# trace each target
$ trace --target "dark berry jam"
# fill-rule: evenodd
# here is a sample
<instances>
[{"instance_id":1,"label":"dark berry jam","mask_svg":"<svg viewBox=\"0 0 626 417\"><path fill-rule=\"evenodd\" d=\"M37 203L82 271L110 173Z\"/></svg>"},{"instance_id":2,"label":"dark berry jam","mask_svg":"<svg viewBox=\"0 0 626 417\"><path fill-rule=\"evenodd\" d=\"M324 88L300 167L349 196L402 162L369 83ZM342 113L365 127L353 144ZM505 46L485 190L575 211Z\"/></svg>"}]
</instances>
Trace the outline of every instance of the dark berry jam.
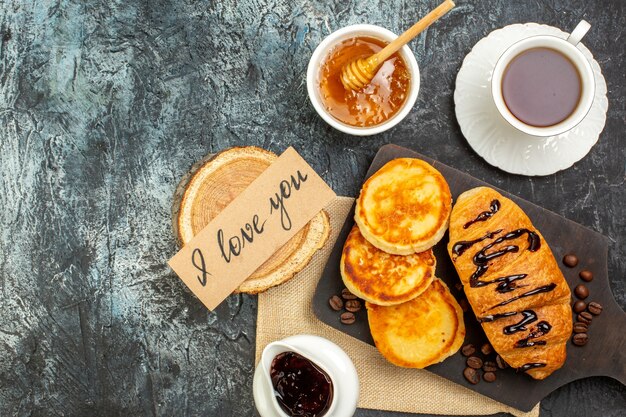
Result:
<instances>
[{"instance_id":1,"label":"dark berry jam","mask_svg":"<svg viewBox=\"0 0 626 417\"><path fill-rule=\"evenodd\" d=\"M332 382L329 376L311 361L294 352L285 352L278 355L273 359L270 370L270 374L276 398L285 413L293 417L321 417L327 412L332 402L333 391Z\"/></svg>"}]
</instances>

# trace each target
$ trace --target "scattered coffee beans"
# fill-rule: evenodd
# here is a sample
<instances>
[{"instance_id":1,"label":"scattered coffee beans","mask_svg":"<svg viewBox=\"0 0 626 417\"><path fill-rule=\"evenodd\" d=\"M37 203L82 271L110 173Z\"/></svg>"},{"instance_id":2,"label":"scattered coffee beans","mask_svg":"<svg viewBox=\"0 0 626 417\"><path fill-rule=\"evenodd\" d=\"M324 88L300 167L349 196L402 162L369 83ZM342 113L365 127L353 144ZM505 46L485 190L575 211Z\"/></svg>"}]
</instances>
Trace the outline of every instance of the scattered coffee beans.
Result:
<instances>
[{"instance_id":1,"label":"scattered coffee beans","mask_svg":"<svg viewBox=\"0 0 626 417\"><path fill-rule=\"evenodd\" d=\"M477 370L469 367L468 367L464 369L463 374L467 381L474 385L478 383L480 380L480 376Z\"/></svg>"},{"instance_id":2,"label":"scattered coffee beans","mask_svg":"<svg viewBox=\"0 0 626 417\"><path fill-rule=\"evenodd\" d=\"M457 283L456 282L455 287L458 291L461 291L463 289L463 285L461 283Z\"/></svg>"},{"instance_id":3,"label":"scattered coffee beans","mask_svg":"<svg viewBox=\"0 0 626 417\"><path fill-rule=\"evenodd\" d=\"M579 276L583 281L590 282L593 280L593 274L591 271L587 270L582 270L579 274Z\"/></svg>"},{"instance_id":4,"label":"scattered coffee beans","mask_svg":"<svg viewBox=\"0 0 626 417\"><path fill-rule=\"evenodd\" d=\"M353 299L355 300L347 300L345 304L345 309L349 312L353 312L353 313L358 311L361 310L361 303L359 300Z\"/></svg>"},{"instance_id":5,"label":"scattered coffee beans","mask_svg":"<svg viewBox=\"0 0 626 417\"><path fill-rule=\"evenodd\" d=\"M344 288L341 295L344 300L355 300L357 297L353 294L346 288Z\"/></svg>"},{"instance_id":6,"label":"scattered coffee beans","mask_svg":"<svg viewBox=\"0 0 626 417\"><path fill-rule=\"evenodd\" d=\"M576 321L573 326L573 332L572 343L577 346L585 346L588 342L588 331L594 317L600 315L602 311L602 305L594 301L587 304L582 300L586 299L590 293L588 288L583 284L579 284L574 289L575 296L579 299L573 304L572 309L577 314ZM584 269L579 272L580 279L586 282L591 282L593 279L593 274L590 270ZM574 267L578 262L574 255L566 255L562 260L567 266Z\"/></svg>"},{"instance_id":7,"label":"scattered coffee beans","mask_svg":"<svg viewBox=\"0 0 626 417\"><path fill-rule=\"evenodd\" d=\"M578 333L573 336L572 341L574 345L579 346L583 346L587 344L588 340L588 335L585 333Z\"/></svg>"},{"instance_id":8,"label":"scattered coffee beans","mask_svg":"<svg viewBox=\"0 0 626 417\"><path fill-rule=\"evenodd\" d=\"M492 361L485 361L482 368L484 372L496 372L498 368L496 363Z\"/></svg>"},{"instance_id":9,"label":"scattered coffee beans","mask_svg":"<svg viewBox=\"0 0 626 417\"><path fill-rule=\"evenodd\" d=\"M584 323L588 325L591 324L593 317L589 312L584 311L577 315L577 321Z\"/></svg>"},{"instance_id":10,"label":"scattered coffee beans","mask_svg":"<svg viewBox=\"0 0 626 417\"><path fill-rule=\"evenodd\" d=\"M575 287L574 292L577 298L582 299L580 300L586 299L589 295L589 291L587 287L583 284L580 284Z\"/></svg>"},{"instance_id":11,"label":"scattered coffee beans","mask_svg":"<svg viewBox=\"0 0 626 417\"><path fill-rule=\"evenodd\" d=\"M602 305L596 302L593 301L589 303L589 304L587 307L588 311L592 314L596 316L600 315L603 309Z\"/></svg>"},{"instance_id":12,"label":"scattered coffee beans","mask_svg":"<svg viewBox=\"0 0 626 417\"><path fill-rule=\"evenodd\" d=\"M472 356L468 358L466 362L467 366L474 369L478 369L482 368L483 364L483 360L476 356Z\"/></svg>"},{"instance_id":13,"label":"scattered coffee beans","mask_svg":"<svg viewBox=\"0 0 626 417\"><path fill-rule=\"evenodd\" d=\"M341 314L340 319L341 323L348 325L352 324L354 323L356 319L354 314L351 312L345 312Z\"/></svg>"},{"instance_id":14,"label":"scattered coffee beans","mask_svg":"<svg viewBox=\"0 0 626 417\"><path fill-rule=\"evenodd\" d=\"M343 301L339 296L335 295L333 295L329 300L329 304L332 309L336 311L340 311L343 307L344 305Z\"/></svg>"},{"instance_id":15,"label":"scattered coffee beans","mask_svg":"<svg viewBox=\"0 0 626 417\"><path fill-rule=\"evenodd\" d=\"M508 365L500 355L497 355L496 358L496 363L499 369L505 369L509 366Z\"/></svg>"},{"instance_id":16,"label":"scattered coffee beans","mask_svg":"<svg viewBox=\"0 0 626 417\"><path fill-rule=\"evenodd\" d=\"M573 326L573 332L576 333L587 333L588 329L588 325L584 323L580 322L576 322Z\"/></svg>"},{"instance_id":17,"label":"scattered coffee beans","mask_svg":"<svg viewBox=\"0 0 626 417\"><path fill-rule=\"evenodd\" d=\"M496 372L500 369L504 369L508 368L508 364L503 360L501 356L496 354L490 343L485 343L480 345L480 349L478 349L472 344L466 344L461 349L462 355L466 356L466 367L463 372L465 379L472 384L478 384L481 379L481 375L480 371L482 368L482 378L485 382L490 383L496 381ZM495 355L495 360L493 359Z\"/></svg>"},{"instance_id":18,"label":"scattered coffee beans","mask_svg":"<svg viewBox=\"0 0 626 417\"><path fill-rule=\"evenodd\" d=\"M469 304L466 299L461 299L459 302L459 304L463 312L465 312L469 311Z\"/></svg>"},{"instance_id":19,"label":"scattered coffee beans","mask_svg":"<svg viewBox=\"0 0 626 417\"><path fill-rule=\"evenodd\" d=\"M578 263L578 259L575 255L571 254L566 254L563 259L563 263L567 266L571 268L575 267Z\"/></svg>"},{"instance_id":20,"label":"scattered coffee beans","mask_svg":"<svg viewBox=\"0 0 626 417\"><path fill-rule=\"evenodd\" d=\"M587 306L585 302L581 300L578 300L574 303L573 308L573 309L575 313L579 313L583 311L587 308Z\"/></svg>"},{"instance_id":21,"label":"scattered coffee beans","mask_svg":"<svg viewBox=\"0 0 626 417\"><path fill-rule=\"evenodd\" d=\"M492 352L493 354L493 349L491 345L488 343L486 343L481 346L481 351L483 354L484 355L490 355Z\"/></svg>"},{"instance_id":22,"label":"scattered coffee beans","mask_svg":"<svg viewBox=\"0 0 626 417\"><path fill-rule=\"evenodd\" d=\"M363 303L358 297L350 292L346 287L341 292L341 296L337 295L330 296L329 303L331 309L338 312L345 309L345 312L341 313L339 317L341 323L349 325L354 323L356 319L355 313L362 309Z\"/></svg>"},{"instance_id":23,"label":"scattered coffee beans","mask_svg":"<svg viewBox=\"0 0 626 417\"><path fill-rule=\"evenodd\" d=\"M464 345L461 350L462 355L468 357L472 355L476 352L474 345L470 344L466 344L468 345Z\"/></svg>"},{"instance_id":24,"label":"scattered coffee beans","mask_svg":"<svg viewBox=\"0 0 626 417\"><path fill-rule=\"evenodd\" d=\"M484 381L490 383L495 381L496 379L496 374L493 372L488 372L490 371L483 373L483 377Z\"/></svg>"}]
</instances>

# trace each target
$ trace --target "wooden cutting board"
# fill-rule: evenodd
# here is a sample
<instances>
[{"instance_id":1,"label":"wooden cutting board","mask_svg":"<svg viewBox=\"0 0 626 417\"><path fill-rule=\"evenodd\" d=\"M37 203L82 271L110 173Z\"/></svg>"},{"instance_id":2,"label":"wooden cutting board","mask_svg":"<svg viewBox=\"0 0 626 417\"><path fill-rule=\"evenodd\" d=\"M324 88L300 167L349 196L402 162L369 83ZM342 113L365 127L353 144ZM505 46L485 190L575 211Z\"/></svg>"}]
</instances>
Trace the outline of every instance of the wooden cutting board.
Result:
<instances>
[{"instance_id":1,"label":"wooden cutting board","mask_svg":"<svg viewBox=\"0 0 626 417\"><path fill-rule=\"evenodd\" d=\"M430 366L427 370L503 403L524 411L529 411L543 398L557 388L577 379L592 376L609 376L626 385L626 315L615 301L609 286L607 266L608 239L600 234L529 202L498 189L500 193L516 202L528 215L536 228L540 230L552 250L571 289L582 282L578 276L579 270L588 269L594 273L593 281L586 284L591 294L586 301L598 301L603 307L602 315L594 318L589 330L589 343L583 347L578 347L569 342L567 348L568 355L564 366L542 382L511 369L498 370L496 382L491 383L481 382L476 385L469 384L462 375L466 358L458 353L447 359L442 363ZM344 289L339 270L339 263L344 242L354 223L352 211L342 228L316 290L313 301L314 312L321 321L366 343L374 344L370 335L365 308L357 313L357 321L351 325L343 325L339 320L339 314L329 307L328 298ZM408 149L393 145L387 145L380 148L371 165L364 181L390 160L401 157L419 158L430 163L441 172L448 182L454 201L463 191L480 186L492 186L471 176ZM455 290L455 284L460 281L446 250L448 239L447 233L444 239L433 248L437 259L436 275L446 282L457 299L462 298L462 291ZM464 315L467 333L465 342L479 346L487 340L473 313L469 311ZM561 261L565 253L575 253L579 258L579 265L574 268L565 267Z\"/></svg>"}]
</instances>

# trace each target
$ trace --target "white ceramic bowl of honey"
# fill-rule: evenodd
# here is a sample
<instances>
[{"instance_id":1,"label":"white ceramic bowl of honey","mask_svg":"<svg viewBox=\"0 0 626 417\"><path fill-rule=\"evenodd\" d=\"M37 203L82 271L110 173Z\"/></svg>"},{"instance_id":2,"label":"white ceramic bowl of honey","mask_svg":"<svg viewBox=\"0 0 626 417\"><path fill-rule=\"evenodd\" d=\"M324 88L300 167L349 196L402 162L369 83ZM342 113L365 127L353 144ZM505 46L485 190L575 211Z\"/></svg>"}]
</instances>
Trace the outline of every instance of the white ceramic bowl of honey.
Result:
<instances>
[{"instance_id":1,"label":"white ceramic bowl of honey","mask_svg":"<svg viewBox=\"0 0 626 417\"><path fill-rule=\"evenodd\" d=\"M330 125L336 129L352 135L363 136L378 134L392 128L405 118L414 105L418 95L420 80L419 68L416 59L409 47L405 45L395 54L383 63L371 83L358 92L346 92L340 84L338 75L343 63L375 53L398 36L386 28L367 24L359 24L345 27L332 33L321 42L312 55L307 69L307 89L310 100L318 114ZM353 49L347 49L345 54L341 56L341 48L351 47L357 42ZM351 50L358 54L350 56Z\"/></svg>"}]
</instances>

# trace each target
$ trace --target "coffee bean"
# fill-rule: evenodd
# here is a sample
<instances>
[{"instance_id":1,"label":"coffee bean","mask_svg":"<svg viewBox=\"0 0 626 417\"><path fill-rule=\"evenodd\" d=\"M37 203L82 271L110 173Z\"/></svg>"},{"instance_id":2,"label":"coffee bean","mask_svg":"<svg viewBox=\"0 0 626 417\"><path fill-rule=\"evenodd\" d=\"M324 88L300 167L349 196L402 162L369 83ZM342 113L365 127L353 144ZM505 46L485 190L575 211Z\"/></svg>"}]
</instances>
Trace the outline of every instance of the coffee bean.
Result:
<instances>
[{"instance_id":1,"label":"coffee bean","mask_svg":"<svg viewBox=\"0 0 626 417\"><path fill-rule=\"evenodd\" d=\"M458 291L461 291L463 289L463 285L461 283L457 283L456 282L455 287Z\"/></svg>"},{"instance_id":2,"label":"coffee bean","mask_svg":"<svg viewBox=\"0 0 626 417\"><path fill-rule=\"evenodd\" d=\"M459 304L463 312L465 312L469 311L470 307L468 301L464 299L461 299L459 302Z\"/></svg>"},{"instance_id":3,"label":"coffee bean","mask_svg":"<svg viewBox=\"0 0 626 417\"><path fill-rule=\"evenodd\" d=\"M356 296L350 292L347 288L344 288L341 295L344 300L353 300L357 298L357 296Z\"/></svg>"},{"instance_id":4,"label":"coffee bean","mask_svg":"<svg viewBox=\"0 0 626 417\"><path fill-rule=\"evenodd\" d=\"M584 323L588 325L591 324L593 317L589 312L584 311L579 314L578 313L577 320L579 322Z\"/></svg>"},{"instance_id":5,"label":"coffee bean","mask_svg":"<svg viewBox=\"0 0 626 417\"><path fill-rule=\"evenodd\" d=\"M483 360L476 356L472 356L468 358L466 362L467 366L471 368L478 369L482 368L483 364Z\"/></svg>"},{"instance_id":6,"label":"coffee bean","mask_svg":"<svg viewBox=\"0 0 626 417\"><path fill-rule=\"evenodd\" d=\"M573 326L573 332L576 333L586 333L588 329L588 325L584 323L580 322L576 322Z\"/></svg>"},{"instance_id":7,"label":"coffee bean","mask_svg":"<svg viewBox=\"0 0 626 417\"><path fill-rule=\"evenodd\" d=\"M587 270L582 270L579 274L579 276L583 281L590 282L593 280L593 274L591 271Z\"/></svg>"},{"instance_id":8,"label":"coffee bean","mask_svg":"<svg viewBox=\"0 0 626 417\"><path fill-rule=\"evenodd\" d=\"M505 369L509 366L508 365L500 355L497 355L496 358L496 363L499 369Z\"/></svg>"},{"instance_id":9,"label":"coffee bean","mask_svg":"<svg viewBox=\"0 0 626 417\"><path fill-rule=\"evenodd\" d=\"M345 309L349 312L353 312L353 313L358 311L361 310L361 303L360 301L355 299L356 300L350 300L346 301L345 305Z\"/></svg>"},{"instance_id":10,"label":"coffee bean","mask_svg":"<svg viewBox=\"0 0 626 417\"><path fill-rule=\"evenodd\" d=\"M477 370L469 367L464 369L463 374L467 381L474 385L477 384L480 380L480 376Z\"/></svg>"},{"instance_id":11,"label":"coffee bean","mask_svg":"<svg viewBox=\"0 0 626 417\"><path fill-rule=\"evenodd\" d=\"M585 333L578 333L573 336L572 341L574 345L579 346L583 346L587 344L588 340L588 335Z\"/></svg>"},{"instance_id":12,"label":"coffee bean","mask_svg":"<svg viewBox=\"0 0 626 417\"><path fill-rule=\"evenodd\" d=\"M352 324L354 323L356 319L354 314L351 312L345 312L341 314L340 319L341 323L348 325Z\"/></svg>"},{"instance_id":13,"label":"coffee bean","mask_svg":"<svg viewBox=\"0 0 626 417\"><path fill-rule=\"evenodd\" d=\"M603 309L602 305L596 302L592 301L593 302L590 302L587 308L590 313L597 316L601 314Z\"/></svg>"},{"instance_id":14,"label":"coffee bean","mask_svg":"<svg viewBox=\"0 0 626 417\"><path fill-rule=\"evenodd\" d=\"M493 354L493 349L491 345L488 343L486 343L481 346L481 351L483 354L484 355L490 355L492 352Z\"/></svg>"},{"instance_id":15,"label":"coffee bean","mask_svg":"<svg viewBox=\"0 0 626 417\"><path fill-rule=\"evenodd\" d=\"M344 304L342 299L338 296L337 295L333 295L329 300L329 304L332 309L336 311L338 311L342 309Z\"/></svg>"},{"instance_id":16,"label":"coffee bean","mask_svg":"<svg viewBox=\"0 0 626 417\"><path fill-rule=\"evenodd\" d=\"M574 292L576 296L577 297L582 300L588 297L589 295L589 291L587 287L583 284L580 284L575 287Z\"/></svg>"},{"instance_id":17,"label":"coffee bean","mask_svg":"<svg viewBox=\"0 0 626 417\"><path fill-rule=\"evenodd\" d=\"M484 381L490 383L495 381L496 379L496 374L493 372L485 372L483 375L483 377Z\"/></svg>"},{"instance_id":18,"label":"coffee bean","mask_svg":"<svg viewBox=\"0 0 626 417\"><path fill-rule=\"evenodd\" d=\"M575 267L578 263L578 259L575 255L571 254L566 254L563 259L563 263L567 266L571 268Z\"/></svg>"},{"instance_id":19,"label":"coffee bean","mask_svg":"<svg viewBox=\"0 0 626 417\"><path fill-rule=\"evenodd\" d=\"M473 355L476 351L475 347L471 344L466 344L468 345L464 345L461 350L462 355L467 357Z\"/></svg>"},{"instance_id":20,"label":"coffee bean","mask_svg":"<svg viewBox=\"0 0 626 417\"><path fill-rule=\"evenodd\" d=\"M583 311L587 308L587 306L585 302L581 300L577 300L574 304L573 307L573 311L577 313L579 313Z\"/></svg>"},{"instance_id":21,"label":"coffee bean","mask_svg":"<svg viewBox=\"0 0 626 417\"><path fill-rule=\"evenodd\" d=\"M482 368L484 372L493 372L497 371L498 367L496 363L492 361L485 361Z\"/></svg>"}]
</instances>

